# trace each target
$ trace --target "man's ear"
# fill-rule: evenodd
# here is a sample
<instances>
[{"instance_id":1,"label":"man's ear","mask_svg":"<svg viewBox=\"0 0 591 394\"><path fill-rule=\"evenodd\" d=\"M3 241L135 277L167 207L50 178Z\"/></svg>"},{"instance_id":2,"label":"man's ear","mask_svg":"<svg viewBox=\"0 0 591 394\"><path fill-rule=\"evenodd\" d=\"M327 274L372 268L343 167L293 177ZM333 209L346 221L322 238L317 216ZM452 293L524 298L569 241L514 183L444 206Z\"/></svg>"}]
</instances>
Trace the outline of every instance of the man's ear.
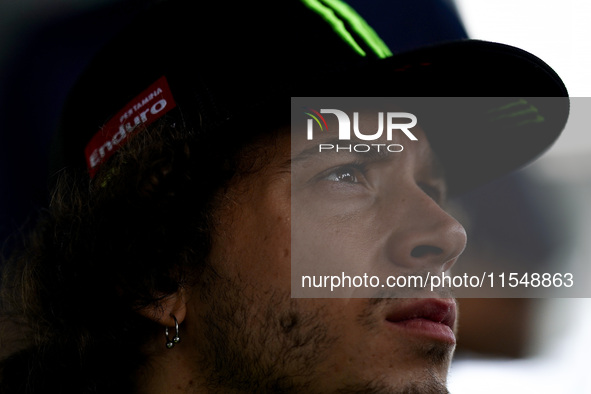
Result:
<instances>
[{"instance_id":1,"label":"man's ear","mask_svg":"<svg viewBox=\"0 0 591 394\"><path fill-rule=\"evenodd\" d=\"M170 327L174 327L175 323L173 316L176 317L179 324L183 322L186 316L187 302L188 301L186 292L184 289L180 289L176 292L166 297L154 304L142 308L138 311L141 315L150 319L164 326Z\"/></svg>"}]
</instances>

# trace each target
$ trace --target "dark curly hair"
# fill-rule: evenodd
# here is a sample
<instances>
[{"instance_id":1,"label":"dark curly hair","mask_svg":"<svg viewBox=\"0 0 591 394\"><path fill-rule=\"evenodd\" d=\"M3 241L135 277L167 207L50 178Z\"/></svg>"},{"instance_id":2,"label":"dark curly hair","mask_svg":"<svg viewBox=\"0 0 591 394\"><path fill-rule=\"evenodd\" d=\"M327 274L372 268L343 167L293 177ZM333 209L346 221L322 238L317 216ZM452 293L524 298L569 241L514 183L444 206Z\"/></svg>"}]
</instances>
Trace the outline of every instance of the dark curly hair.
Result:
<instances>
[{"instance_id":1,"label":"dark curly hair","mask_svg":"<svg viewBox=\"0 0 591 394\"><path fill-rule=\"evenodd\" d=\"M139 132L90 179L84 171L63 171L56 183L49 208L43 212L37 226L21 248L5 262L2 277L2 337L10 344L19 347L0 363L0 393L78 392L89 393L134 392L133 374L147 359L140 349L153 335L162 335L160 326L136 312L143 307L153 305L182 288L194 285L207 265L211 234L214 228L211 214L230 179L239 171L251 171L261 156L244 151L257 137L257 130L224 140L223 149L219 145L225 133L197 132L169 124L166 119Z\"/></svg>"}]
</instances>

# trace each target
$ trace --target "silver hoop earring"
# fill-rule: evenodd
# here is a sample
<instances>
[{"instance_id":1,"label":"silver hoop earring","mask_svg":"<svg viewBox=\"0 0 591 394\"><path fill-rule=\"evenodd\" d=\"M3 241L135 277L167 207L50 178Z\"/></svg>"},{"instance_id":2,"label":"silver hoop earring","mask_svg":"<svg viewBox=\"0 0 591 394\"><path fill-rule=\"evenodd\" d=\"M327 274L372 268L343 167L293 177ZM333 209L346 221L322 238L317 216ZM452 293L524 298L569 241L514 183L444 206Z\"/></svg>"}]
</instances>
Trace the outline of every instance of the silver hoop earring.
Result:
<instances>
[{"instance_id":1,"label":"silver hoop earring","mask_svg":"<svg viewBox=\"0 0 591 394\"><path fill-rule=\"evenodd\" d=\"M179 331L179 325L176 317L172 314L170 315L174 318L175 326L175 335L172 339L172 341L169 337L169 329L167 326L165 329L166 343L166 347L171 350L174 346L180 342Z\"/></svg>"}]
</instances>

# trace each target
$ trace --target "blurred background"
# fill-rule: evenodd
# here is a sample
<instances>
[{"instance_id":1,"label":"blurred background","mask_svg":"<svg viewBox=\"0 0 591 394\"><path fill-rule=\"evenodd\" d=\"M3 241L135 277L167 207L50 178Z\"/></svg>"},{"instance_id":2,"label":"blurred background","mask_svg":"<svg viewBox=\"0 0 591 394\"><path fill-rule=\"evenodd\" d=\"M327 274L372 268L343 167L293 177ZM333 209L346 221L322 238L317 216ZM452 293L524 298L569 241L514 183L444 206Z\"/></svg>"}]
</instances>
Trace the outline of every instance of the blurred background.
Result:
<instances>
[{"instance_id":1,"label":"blurred background","mask_svg":"<svg viewBox=\"0 0 591 394\"><path fill-rule=\"evenodd\" d=\"M453 202L469 233L470 246L459 263L487 270L505 271L517 266L533 271L565 272L575 270L577 277L589 282L591 274L586 267L591 251L591 136L587 131L585 116L591 106L591 26L591 2L583 0L457 0L455 4L470 37L514 45L537 55L553 67L563 79L573 99L572 116L562 137L540 160L512 175ZM59 112L67 92L97 48L113 36L136 11L139 0L0 0L0 242L35 219L35 209L46 205L45 169L51 132L57 127ZM452 394L475 393L591 393L591 383L586 374L590 366L591 299L462 299L460 303L460 329L457 356L450 373L450 390ZM2 252L8 253L13 242L5 241Z\"/></svg>"},{"instance_id":2,"label":"blurred background","mask_svg":"<svg viewBox=\"0 0 591 394\"><path fill-rule=\"evenodd\" d=\"M591 107L591 61L591 2L579 0L455 0L470 38L501 42L519 47L535 54L553 67L562 78L571 96L571 117L563 134L552 148L537 161L518 172L457 201L464 216L469 234L469 247L458 264L470 264L485 269L509 272L516 266L531 272L565 272L572 270L580 282L590 283L591 275L588 265L591 247L591 138L585 117ZM460 300L460 326L458 350L450 375L450 390L452 394L475 393L591 393L591 384L587 375L590 365L591 299L466 299Z\"/></svg>"}]
</instances>

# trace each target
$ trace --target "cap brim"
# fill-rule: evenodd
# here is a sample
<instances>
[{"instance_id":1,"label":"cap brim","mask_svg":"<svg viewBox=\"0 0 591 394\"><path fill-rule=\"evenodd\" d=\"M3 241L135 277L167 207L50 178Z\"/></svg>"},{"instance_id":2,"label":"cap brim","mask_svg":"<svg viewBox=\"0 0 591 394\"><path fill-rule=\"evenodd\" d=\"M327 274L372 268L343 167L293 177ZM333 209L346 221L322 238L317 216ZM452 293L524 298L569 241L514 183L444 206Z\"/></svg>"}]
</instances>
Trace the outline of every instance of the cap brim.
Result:
<instances>
[{"instance_id":1,"label":"cap brim","mask_svg":"<svg viewBox=\"0 0 591 394\"><path fill-rule=\"evenodd\" d=\"M564 129L569 113L569 102L567 90L558 75L544 62L530 53L507 45L475 40L464 40L430 47L363 64L357 67L321 73L314 84L299 83L292 88L292 97L395 97L406 98L403 105L422 115L422 126L445 169L450 194L454 195L474 188L529 163L550 147ZM503 115L494 112L507 109ZM530 114L525 117L515 116L523 113Z\"/></svg>"}]
</instances>

